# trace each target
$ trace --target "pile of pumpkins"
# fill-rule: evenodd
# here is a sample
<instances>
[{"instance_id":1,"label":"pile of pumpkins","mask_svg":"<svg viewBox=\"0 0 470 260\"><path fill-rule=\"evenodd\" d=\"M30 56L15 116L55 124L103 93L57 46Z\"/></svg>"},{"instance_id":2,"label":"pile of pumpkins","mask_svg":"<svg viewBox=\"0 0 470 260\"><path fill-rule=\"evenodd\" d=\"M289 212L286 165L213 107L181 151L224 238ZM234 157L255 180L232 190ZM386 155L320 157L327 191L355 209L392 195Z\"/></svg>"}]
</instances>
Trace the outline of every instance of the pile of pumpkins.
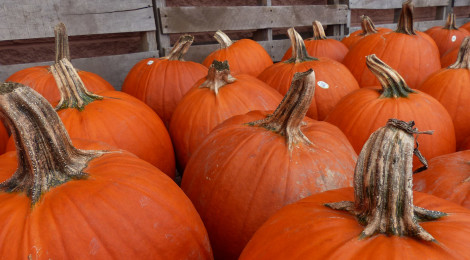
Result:
<instances>
[{"instance_id":1,"label":"pile of pumpkins","mask_svg":"<svg viewBox=\"0 0 470 260\"><path fill-rule=\"evenodd\" d=\"M0 87L0 115L5 127L0 126L0 259L412 259L466 259L470 254L470 149L470 69L470 24L456 28L454 14L449 14L446 25L420 32L413 29L413 5L405 1L396 30L375 27L369 17L362 16L362 29L339 41L327 38L319 21L313 22L314 38L303 40L293 27L288 30L291 46L280 62L274 63L261 45L249 39L233 41L221 30L214 34L220 46L200 64L182 59L195 38L189 35L182 35L166 57L142 59L127 75L121 91L117 91L98 75L76 69L71 65L65 24L56 25L56 60L52 66L28 68L14 73Z\"/></svg>"}]
</instances>

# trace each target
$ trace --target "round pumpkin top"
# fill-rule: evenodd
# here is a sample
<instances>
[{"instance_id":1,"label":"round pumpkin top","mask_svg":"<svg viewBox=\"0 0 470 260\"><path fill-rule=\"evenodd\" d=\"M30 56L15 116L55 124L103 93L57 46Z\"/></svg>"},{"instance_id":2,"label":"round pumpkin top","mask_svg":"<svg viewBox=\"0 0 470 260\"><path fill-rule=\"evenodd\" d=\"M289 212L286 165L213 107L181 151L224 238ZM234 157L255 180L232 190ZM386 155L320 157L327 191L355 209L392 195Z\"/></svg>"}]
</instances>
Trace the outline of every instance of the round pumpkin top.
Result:
<instances>
[{"instance_id":1,"label":"round pumpkin top","mask_svg":"<svg viewBox=\"0 0 470 260\"><path fill-rule=\"evenodd\" d=\"M470 36L470 32L465 29L461 28L457 28L455 22L455 13L449 13L447 17L446 23L443 27L439 26L432 27L425 31L435 42L438 46L441 57L449 50L456 46L460 46L463 40L466 36Z\"/></svg>"}]
</instances>

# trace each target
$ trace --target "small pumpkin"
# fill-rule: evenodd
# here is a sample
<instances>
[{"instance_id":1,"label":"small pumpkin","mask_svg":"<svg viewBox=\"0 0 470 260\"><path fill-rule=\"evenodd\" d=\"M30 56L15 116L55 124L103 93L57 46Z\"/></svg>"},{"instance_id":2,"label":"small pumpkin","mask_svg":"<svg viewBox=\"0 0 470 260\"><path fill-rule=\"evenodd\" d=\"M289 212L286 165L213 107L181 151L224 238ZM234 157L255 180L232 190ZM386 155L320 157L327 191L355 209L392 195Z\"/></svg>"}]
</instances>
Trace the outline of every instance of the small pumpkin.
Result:
<instances>
[{"instance_id":1,"label":"small pumpkin","mask_svg":"<svg viewBox=\"0 0 470 260\"><path fill-rule=\"evenodd\" d=\"M313 37L305 40L305 44L307 52L310 56L315 57L327 57L336 61L342 62L345 56L349 49L341 42L335 39L330 39L326 37L323 27L320 22L315 20L312 24L313 30ZM292 46L286 52L280 61L286 61L292 57Z\"/></svg>"},{"instance_id":2,"label":"small pumpkin","mask_svg":"<svg viewBox=\"0 0 470 260\"><path fill-rule=\"evenodd\" d=\"M48 100L51 104L60 101L60 95L55 79L50 70L50 66L36 66L34 67L28 68L18 71L11 75L5 80L8 82L17 82L32 88ZM55 60L56 65L60 60L65 58L70 60L70 54L67 34L65 24L60 23L54 27L56 51ZM105 91L114 90L114 88L105 80L96 74L91 72L87 72L82 70L77 70L78 74L87 88L94 93L99 93Z\"/></svg>"},{"instance_id":3,"label":"small pumpkin","mask_svg":"<svg viewBox=\"0 0 470 260\"><path fill-rule=\"evenodd\" d=\"M350 49L359 41L364 38L372 34L388 32L392 30L388 28L376 28L370 17L365 15L361 15L361 30L358 30L352 33L348 36L343 38L341 41L344 44Z\"/></svg>"},{"instance_id":4,"label":"small pumpkin","mask_svg":"<svg viewBox=\"0 0 470 260\"><path fill-rule=\"evenodd\" d=\"M47 101L29 88L17 83L0 84L0 115L5 118L19 148L16 152L10 152L0 156L0 222L2 229L0 236L0 256L9 259L67 259L72 257L79 259L212 259L210 244L203 223L189 200L175 183L154 166L125 151L106 151L84 150L74 147L60 119ZM101 147L95 143L75 142L81 148Z\"/></svg>"},{"instance_id":5,"label":"small pumpkin","mask_svg":"<svg viewBox=\"0 0 470 260\"><path fill-rule=\"evenodd\" d=\"M167 56L160 58L147 58L137 63L130 71L126 77L122 87L122 91L135 97L147 104L155 111L168 127L173 112L176 106L187 91L200 79L207 75L207 68L199 63L183 60L183 56L188 50L194 39L192 35L182 35L175 44L172 50Z\"/></svg>"},{"instance_id":6,"label":"small pumpkin","mask_svg":"<svg viewBox=\"0 0 470 260\"><path fill-rule=\"evenodd\" d=\"M227 60L231 67L232 74L247 74L256 77L266 68L273 64L273 62L270 56L264 48L258 43L250 39L242 39L234 42L222 31L218 30L213 37L220 43L220 48L212 52L206 57L202 63L205 66L209 68L214 60L221 61Z\"/></svg>"},{"instance_id":7,"label":"small pumpkin","mask_svg":"<svg viewBox=\"0 0 470 260\"><path fill-rule=\"evenodd\" d=\"M413 124L394 119L390 119L386 126L379 129L371 135L359 156L354 175L354 188L346 188L323 192L306 198L281 209L263 224L254 235L242 253L240 260L253 259L263 260L288 259L464 259L470 255L469 243L470 221L470 210L450 202L428 194L412 191L412 159L415 148L415 139L413 135L421 133L413 128Z\"/></svg>"},{"instance_id":8,"label":"small pumpkin","mask_svg":"<svg viewBox=\"0 0 470 260\"><path fill-rule=\"evenodd\" d=\"M465 29L461 28L457 28L455 22L455 13L449 13L446 20L446 24L443 27L439 26L432 27L425 31L435 42L438 46L441 57L449 50L456 46L460 46L462 42L465 37L470 36L470 32Z\"/></svg>"}]
</instances>

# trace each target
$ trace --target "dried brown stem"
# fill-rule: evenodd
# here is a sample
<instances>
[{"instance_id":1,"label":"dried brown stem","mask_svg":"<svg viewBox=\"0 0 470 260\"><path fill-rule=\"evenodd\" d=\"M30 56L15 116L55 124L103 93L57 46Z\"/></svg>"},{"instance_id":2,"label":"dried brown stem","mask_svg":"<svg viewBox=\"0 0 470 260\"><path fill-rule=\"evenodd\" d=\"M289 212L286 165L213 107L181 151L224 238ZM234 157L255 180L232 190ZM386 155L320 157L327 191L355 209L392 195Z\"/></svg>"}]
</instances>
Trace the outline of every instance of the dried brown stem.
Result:
<instances>
[{"instance_id":1,"label":"dried brown stem","mask_svg":"<svg viewBox=\"0 0 470 260\"><path fill-rule=\"evenodd\" d=\"M189 48L193 42L194 38L194 36L185 34L186 35L182 35L174 45L174 46L168 55L162 58L163 59L174 60L183 61L183 57L189 49Z\"/></svg>"},{"instance_id":2,"label":"dried brown stem","mask_svg":"<svg viewBox=\"0 0 470 260\"><path fill-rule=\"evenodd\" d=\"M12 177L0 184L0 189L9 192L24 192L31 198L32 204L36 203L45 192L54 187L73 179L81 179L86 178L87 174L83 172L90 160L103 154L99 151L85 151L77 149L73 146L67 133L59 117L50 104L42 97L30 88L17 83L5 83L0 85L0 117L4 118L7 125L13 136L17 148L18 168Z\"/></svg>"},{"instance_id":3,"label":"dried brown stem","mask_svg":"<svg viewBox=\"0 0 470 260\"><path fill-rule=\"evenodd\" d=\"M327 39L327 38L322 25L319 21L315 20L312 24L313 30L313 39L316 40L323 40Z\"/></svg>"},{"instance_id":4,"label":"dried brown stem","mask_svg":"<svg viewBox=\"0 0 470 260\"><path fill-rule=\"evenodd\" d=\"M446 19L446 23L443 29L454 30L458 30L458 29L457 25L456 27L455 14L451 12L452 13L449 13Z\"/></svg>"},{"instance_id":5,"label":"dried brown stem","mask_svg":"<svg viewBox=\"0 0 470 260\"><path fill-rule=\"evenodd\" d=\"M65 24L61 22L54 27L55 41L55 63L57 63L64 58L70 60L70 55L68 37L66 30Z\"/></svg>"},{"instance_id":6,"label":"dried brown stem","mask_svg":"<svg viewBox=\"0 0 470 260\"><path fill-rule=\"evenodd\" d=\"M214 34L214 37L220 45L220 48L223 49L227 48L234 43L232 41L223 31L219 30Z\"/></svg>"},{"instance_id":7,"label":"dried brown stem","mask_svg":"<svg viewBox=\"0 0 470 260\"><path fill-rule=\"evenodd\" d=\"M410 2L412 1L407 1L402 4L402 8L399 20L395 32L402 33L409 35L416 35L416 33L414 30L413 17L413 13L414 5Z\"/></svg>"},{"instance_id":8,"label":"dried brown stem","mask_svg":"<svg viewBox=\"0 0 470 260\"><path fill-rule=\"evenodd\" d=\"M309 55L306 49L306 47L304 41L298 32L293 28L289 28L288 31L288 35L291 42L292 55L290 59L286 60L285 63L299 63L307 61L317 60L319 59L309 56Z\"/></svg>"},{"instance_id":9,"label":"dried brown stem","mask_svg":"<svg viewBox=\"0 0 470 260\"><path fill-rule=\"evenodd\" d=\"M361 18L361 23L362 33L359 34L362 36L366 36L377 33L378 31L375 26L370 17L366 16L367 15L362 15Z\"/></svg>"},{"instance_id":10,"label":"dried brown stem","mask_svg":"<svg viewBox=\"0 0 470 260\"><path fill-rule=\"evenodd\" d=\"M448 67L450 69L470 69L470 36L466 37L465 37L461 44L460 48L456 62Z\"/></svg>"},{"instance_id":11,"label":"dried brown stem","mask_svg":"<svg viewBox=\"0 0 470 260\"><path fill-rule=\"evenodd\" d=\"M220 88L226 86L224 85L231 84L237 80L230 74L230 69L227 61L222 62L214 60L209 68L207 77L205 82L200 85L199 88L208 88L212 90L217 95Z\"/></svg>"}]
</instances>

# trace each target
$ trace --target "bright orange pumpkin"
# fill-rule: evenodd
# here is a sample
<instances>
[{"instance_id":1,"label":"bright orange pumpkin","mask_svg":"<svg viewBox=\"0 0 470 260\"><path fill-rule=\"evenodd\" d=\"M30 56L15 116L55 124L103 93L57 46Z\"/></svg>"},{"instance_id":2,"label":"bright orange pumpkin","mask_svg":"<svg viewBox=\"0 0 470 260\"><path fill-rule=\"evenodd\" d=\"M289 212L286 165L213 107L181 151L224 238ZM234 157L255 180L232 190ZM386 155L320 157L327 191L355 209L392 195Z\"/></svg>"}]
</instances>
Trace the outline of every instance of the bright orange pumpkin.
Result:
<instances>
[{"instance_id":1,"label":"bright orange pumpkin","mask_svg":"<svg viewBox=\"0 0 470 260\"><path fill-rule=\"evenodd\" d=\"M47 101L31 89L16 83L7 83L0 86L0 114L6 117L19 148L18 153L10 152L0 156L0 221L2 228L0 235L0 254L3 259L152 259L213 259L207 233L201 220L190 201L173 181L152 165L125 151L97 151L77 149L73 146L61 121ZM96 143L75 142L77 146L86 149L101 149Z\"/></svg>"},{"instance_id":2,"label":"bright orange pumpkin","mask_svg":"<svg viewBox=\"0 0 470 260\"><path fill-rule=\"evenodd\" d=\"M461 28L457 28L455 22L455 13L449 13L447 17L446 23L444 27L438 26L433 27L425 31L435 42L439 48L439 52L441 57L449 50L455 47L460 46L462 42L465 37L470 36L470 32L465 29Z\"/></svg>"},{"instance_id":3,"label":"bright orange pumpkin","mask_svg":"<svg viewBox=\"0 0 470 260\"><path fill-rule=\"evenodd\" d=\"M356 31L352 33L348 36L343 38L341 41L344 44L350 49L359 41L364 38L372 34L388 32L392 30L388 28L376 28L370 17L369 17L365 15L361 15L361 30Z\"/></svg>"}]
</instances>

